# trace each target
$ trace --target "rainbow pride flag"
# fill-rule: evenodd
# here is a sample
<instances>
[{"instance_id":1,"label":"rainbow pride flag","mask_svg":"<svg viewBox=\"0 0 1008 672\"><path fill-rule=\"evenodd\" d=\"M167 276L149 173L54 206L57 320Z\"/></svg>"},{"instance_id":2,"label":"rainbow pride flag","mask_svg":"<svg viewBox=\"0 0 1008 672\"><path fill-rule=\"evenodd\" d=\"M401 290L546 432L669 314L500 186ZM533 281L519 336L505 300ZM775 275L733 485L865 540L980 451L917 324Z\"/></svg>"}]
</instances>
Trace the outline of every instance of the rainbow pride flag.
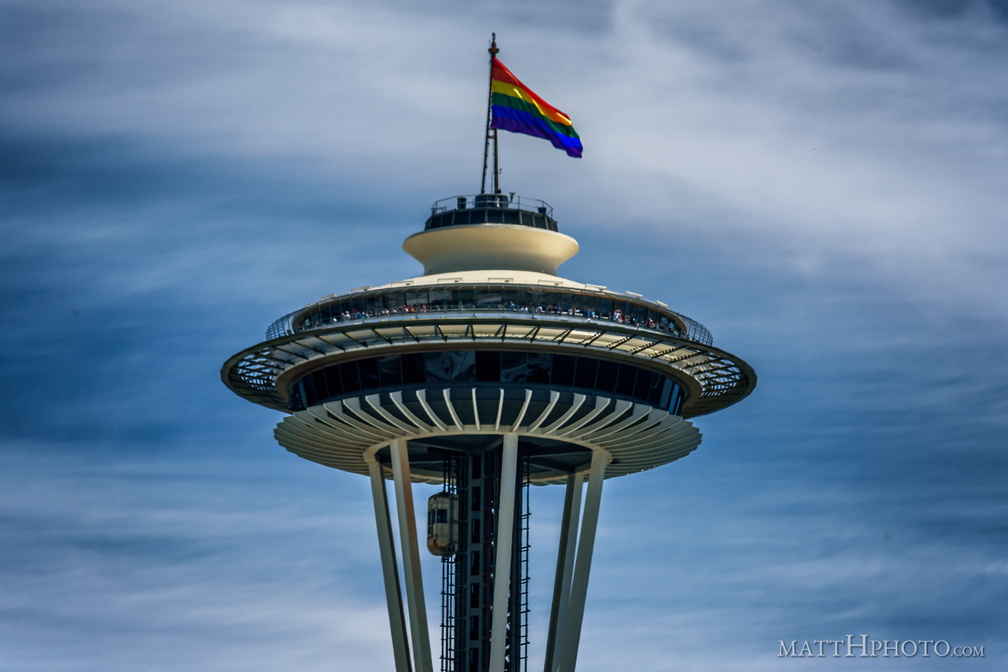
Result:
<instances>
[{"instance_id":1,"label":"rainbow pride flag","mask_svg":"<svg viewBox=\"0 0 1008 672\"><path fill-rule=\"evenodd\" d=\"M500 129L529 135L549 140L556 148L565 150L568 155L577 158L582 156L582 144L568 116L545 101L516 78L495 56L491 68L491 128Z\"/></svg>"}]
</instances>

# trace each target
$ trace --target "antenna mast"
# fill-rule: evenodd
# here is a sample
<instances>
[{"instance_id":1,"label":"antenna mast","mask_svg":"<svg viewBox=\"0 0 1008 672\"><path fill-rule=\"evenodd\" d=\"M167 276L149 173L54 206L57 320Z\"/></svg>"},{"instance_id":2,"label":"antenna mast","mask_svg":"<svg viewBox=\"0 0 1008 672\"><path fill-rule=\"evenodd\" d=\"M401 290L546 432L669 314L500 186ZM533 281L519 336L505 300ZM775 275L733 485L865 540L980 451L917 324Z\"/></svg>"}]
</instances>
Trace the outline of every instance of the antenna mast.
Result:
<instances>
[{"instance_id":1,"label":"antenna mast","mask_svg":"<svg viewBox=\"0 0 1008 672\"><path fill-rule=\"evenodd\" d=\"M493 170L492 193L500 193L499 184L499 162L497 138L497 129L491 128L492 118L492 81L493 65L499 50L496 44L496 34L492 33L491 43L488 51L490 55L490 71L488 87L487 110L485 133L485 140L482 181L480 193L485 194L491 142L493 146Z\"/></svg>"}]
</instances>

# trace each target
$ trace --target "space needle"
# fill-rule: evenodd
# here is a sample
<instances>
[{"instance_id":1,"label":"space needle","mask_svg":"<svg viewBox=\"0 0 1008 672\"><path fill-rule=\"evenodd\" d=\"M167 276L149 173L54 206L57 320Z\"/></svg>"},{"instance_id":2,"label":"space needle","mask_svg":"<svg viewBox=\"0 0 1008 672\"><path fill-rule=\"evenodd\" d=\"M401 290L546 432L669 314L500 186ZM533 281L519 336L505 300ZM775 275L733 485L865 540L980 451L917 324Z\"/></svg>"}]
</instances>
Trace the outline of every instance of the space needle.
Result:
<instances>
[{"instance_id":1,"label":"space needle","mask_svg":"<svg viewBox=\"0 0 1008 672\"><path fill-rule=\"evenodd\" d=\"M573 157L583 150L569 118L534 94L498 60L495 40L490 47L491 69L483 179L480 192L434 202L422 230L406 238L402 248L423 265L423 275L327 296L273 322L264 341L233 355L221 368L222 382L244 399L288 414L274 429L277 442L298 457L370 478L396 672L434 672L420 556L424 531L427 550L441 557L441 672L525 672L528 658L529 485L557 484L565 489L548 631L540 635L545 643L545 672L571 672L575 669L604 480L648 470L682 458L698 447L702 436L690 419L722 409L748 396L757 382L753 369L741 359L713 346L709 330L660 301L558 276L558 267L579 252L578 242L560 231L550 204L500 191L496 133L505 130L543 137ZM412 494L415 482L440 487L419 513Z\"/></svg>"}]
</instances>

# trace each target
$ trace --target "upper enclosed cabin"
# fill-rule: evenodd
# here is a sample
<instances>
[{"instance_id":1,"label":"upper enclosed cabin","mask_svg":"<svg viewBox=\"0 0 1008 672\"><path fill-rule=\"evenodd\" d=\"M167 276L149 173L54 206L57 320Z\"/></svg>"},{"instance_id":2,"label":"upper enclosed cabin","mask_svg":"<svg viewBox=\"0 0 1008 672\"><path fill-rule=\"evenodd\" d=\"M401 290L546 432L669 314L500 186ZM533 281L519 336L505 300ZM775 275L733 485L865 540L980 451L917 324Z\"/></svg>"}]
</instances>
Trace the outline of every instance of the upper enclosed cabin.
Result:
<instances>
[{"instance_id":1,"label":"upper enclosed cabin","mask_svg":"<svg viewBox=\"0 0 1008 672\"><path fill-rule=\"evenodd\" d=\"M548 203L537 199L525 199L512 193L508 194L483 194L458 196L437 201L431 208L431 214L424 226L425 231L452 226L464 226L484 224L503 224L529 227L558 232L557 222L553 217L553 209Z\"/></svg>"},{"instance_id":2,"label":"upper enclosed cabin","mask_svg":"<svg viewBox=\"0 0 1008 672\"><path fill-rule=\"evenodd\" d=\"M550 205L540 200L496 193L458 196L436 201L422 231L408 237L403 244L403 249L423 264L425 275L478 270L517 270L556 275L558 267L579 252L578 242L571 237L559 232Z\"/></svg>"}]
</instances>

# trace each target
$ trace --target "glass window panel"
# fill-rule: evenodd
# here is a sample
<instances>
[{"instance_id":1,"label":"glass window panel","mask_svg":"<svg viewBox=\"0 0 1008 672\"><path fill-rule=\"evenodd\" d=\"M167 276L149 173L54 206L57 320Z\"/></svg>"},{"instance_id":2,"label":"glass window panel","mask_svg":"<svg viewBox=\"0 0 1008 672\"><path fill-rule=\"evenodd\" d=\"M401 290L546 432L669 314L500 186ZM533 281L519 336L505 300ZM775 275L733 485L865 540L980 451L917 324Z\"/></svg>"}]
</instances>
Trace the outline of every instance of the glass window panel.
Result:
<instances>
[{"instance_id":1,"label":"glass window panel","mask_svg":"<svg viewBox=\"0 0 1008 672\"><path fill-rule=\"evenodd\" d=\"M620 394L633 397L634 383L637 372L637 367L626 364L621 364L618 371L616 387L615 391Z\"/></svg>"},{"instance_id":2,"label":"glass window panel","mask_svg":"<svg viewBox=\"0 0 1008 672\"><path fill-rule=\"evenodd\" d=\"M598 369L596 385L596 389L603 391L611 392L615 390L618 365L617 363L608 361L600 361L598 365Z\"/></svg>"},{"instance_id":3,"label":"glass window panel","mask_svg":"<svg viewBox=\"0 0 1008 672\"><path fill-rule=\"evenodd\" d=\"M683 396L682 389L677 382L673 387L672 396L669 408L670 412L678 416Z\"/></svg>"},{"instance_id":4,"label":"glass window panel","mask_svg":"<svg viewBox=\"0 0 1008 672\"><path fill-rule=\"evenodd\" d=\"M572 294L567 297L567 304L568 308L567 312L572 315L583 315L586 304L584 295Z\"/></svg>"},{"instance_id":5,"label":"glass window panel","mask_svg":"<svg viewBox=\"0 0 1008 672\"><path fill-rule=\"evenodd\" d=\"M551 382L555 385L572 386L574 380L575 362L576 358L569 355L553 355L553 360Z\"/></svg>"},{"instance_id":6,"label":"glass window panel","mask_svg":"<svg viewBox=\"0 0 1008 672\"><path fill-rule=\"evenodd\" d=\"M429 292L429 305L432 310L446 310L451 308L451 290L447 288L443 289L431 289Z\"/></svg>"},{"instance_id":7,"label":"glass window panel","mask_svg":"<svg viewBox=\"0 0 1008 672\"><path fill-rule=\"evenodd\" d=\"M612 313L612 319L618 322L627 323L632 322L631 317L627 312L627 306L625 302L621 301L615 301L613 305Z\"/></svg>"},{"instance_id":8,"label":"glass window panel","mask_svg":"<svg viewBox=\"0 0 1008 672\"><path fill-rule=\"evenodd\" d=\"M487 290L477 289L477 304L479 308L488 309L500 309L503 304L503 300L502 291L498 288L488 291Z\"/></svg>"},{"instance_id":9,"label":"glass window panel","mask_svg":"<svg viewBox=\"0 0 1008 672\"><path fill-rule=\"evenodd\" d=\"M547 292L546 297L547 312L553 314L565 313L567 309L567 299L562 293L550 291L552 292Z\"/></svg>"},{"instance_id":10,"label":"glass window panel","mask_svg":"<svg viewBox=\"0 0 1008 672\"><path fill-rule=\"evenodd\" d=\"M582 357L577 357L574 383L576 387L594 388L598 365L598 361L593 359Z\"/></svg>"},{"instance_id":11,"label":"glass window panel","mask_svg":"<svg viewBox=\"0 0 1008 672\"><path fill-rule=\"evenodd\" d=\"M522 305L522 294L520 291L512 289L505 289L503 293L503 299L504 309L518 311Z\"/></svg>"},{"instance_id":12,"label":"glass window panel","mask_svg":"<svg viewBox=\"0 0 1008 672\"><path fill-rule=\"evenodd\" d=\"M550 371L552 363L552 355L545 353L528 353L527 358L527 381L530 383L549 384L551 378Z\"/></svg>"},{"instance_id":13,"label":"glass window panel","mask_svg":"<svg viewBox=\"0 0 1008 672\"><path fill-rule=\"evenodd\" d=\"M357 362L348 362L335 367L331 367L331 370L339 369L339 373L342 380L344 394L345 393L356 391L360 389L360 379L357 367ZM331 382L330 380L330 393L332 393Z\"/></svg>"},{"instance_id":14,"label":"glass window panel","mask_svg":"<svg viewBox=\"0 0 1008 672\"><path fill-rule=\"evenodd\" d=\"M663 386L666 380L663 376L657 375L653 375L652 383L648 391L647 399L649 403L656 406L660 406L661 397Z\"/></svg>"},{"instance_id":15,"label":"glass window panel","mask_svg":"<svg viewBox=\"0 0 1008 672\"><path fill-rule=\"evenodd\" d=\"M479 551L472 551L471 555L470 570L470 575L474 576L479 574L480 564L480 555ZM478 620L476 616L472 616L470 619L470 639L476 639L476 635L478 634Z\"/></svg>"},{"instance_id":16,"label":"glass window panel","mask_svg":"<svg viewBox=\"0 0 1008 672\"><path fill-rule=\"evenodd\" d=\"M522 352L503 351L501 354L501 382L524 382L527 380L526 369L526 353Z\"/></svg>"},{"instance_id":17,"label":"glass window panel","mask_svg":"<svg viewBox=\"0 0 1008 672\"><path fill-rule=\"evenodd\" d=\"M500 352L477 351L475 354L475 373L477 381L481 381L496 382L500 380L500 373L501 361Z\"/></svg>"},{"instance_id":18,"label":"glass window panel","mask_svg":"<svg viewBox=\"0 0 1008 672\"><path fill-rule=\"evenodd\" d=\"M394 386L399 385L403 382L402 379L401 360L400 356L395 355L378 358L381 386Z\"/></svg>"},{"instance_id":19,"label":"glass window panel","mask_svg":"<svg viewBox=\"0 0 1008 672\"><path fill-rule=\"evenodd\" d=\"M661 408L669 408L670 404L673 382L669 379L666 378L663 382L659 404Z\"/></svg>"},{"instance_id":20,"label":"glass window panel","mask_svg":"<svg viewBox=\"0 0 1008 672\"><path fill-rule=\"evenodd\" d=\"M646 326L647 315L647 311L645 307L631 303L627 303L625 307L626 316L630 323L641 326Z\"/></svg>"},{"instance_id":21,"label":"glass window panel","mask_svg":"<svg viewBox=\"0 0 1008 672\"><path fill-rule=\"evenodd\" d=\"M305 403L309 406L314 404L317 399L315 388L315 378L316 374L313 373L306 376L302 379L301 384L304 394Z\"/></svg>"},{"instance_id":22,"label":"glass window panel","mask_svg":"<svg viewBox=\"0 0 1008 672\"><path fill-rule=\"evenodd\" d=\"M318 372L316 379L316 391L319 395L319 400L324 399L342 394L343 390L338 367L331 367Z\"/></svg>"},{"instance_id":23,"label":"glass window panel","mask_svg":"<svg viewBox=\"0 0 1008 672\"><path fill-rule=\"evenodd\" d=\"M429 303L428 299L427 290L421 291L408 291L404 293L405 299L405 303L408 308L408 312L420 312L425 305Z\"/></svg>"},{"instance_id":24,"label":"glass window panel","mask_svg":"<svg viewBox=\"0 0 1008 672\"><path fill-rule=\"evenodd\" d=\"M453 353L454 380L460 382L470 382L474 380L475 374L475 351L460 351Z\"/></svg>"},{"instance_id":25,"label":"glass window panel","mask_svg":"<svg viewBox=\"0 0 1008 672\"><path fill-rule=\"evenodd\" d=\"M473 292L473 288L458 288L452 290L452 294L451 301L453 309L462 310L469 310L474 307Z\"/></svg>"},{"instance_id":26,"label":"glass window panel","mask_svg":"<svg viewBox=\"0 0 1008 672\"><path fill-rule=\"evenodd\" d=\"M474 379L475 353L471 351L451 351L447 352L431 352L424 355L426 375L426 382L437 383L460 381L459 382L471 381Z\"/></svg>"},{"instance_id":27,"label":"glass window panel","mask_svg":"<svg viewBox=\"0 0 1008 672\"><path fill-rule=\"evenodd\" d=\"M391 313L402 313L405 305L404 294L400 290L395 292L392 292L386 295L386 304Z\"/></svg>"},{"instance_id":28,"label":"glass window panel","mask_svg":"<svg viewBox=\"0 0 1008 672\"><path fill-rule=\"evenodd\" d=\"M380 383L378 362L376 358L371 358L357 361L358 367L358 371L360 378L361 389L373 389L378 387Z\"/></svg>"},{"instance_id":29,"label":"glass window panel","mask_svg":"<svg viewBox=\"0 0 1008 672\"><path fill-rule=\"evenodd\" d=\"M635 380L633 396L638 399L647 400L652 381L657 376L652 372L641 369L639 369Z\"/></svg>"},{"instance_id":30,"label":"glass window panel","mask_svg":"<svg viewBox=\"0 0 1008 672\"><path fill-rule=\"evenodd\" d=\"M401 360L403 380L403 384L423 384L425 381L425 371L424 358L422 354L414 353L402 355Z\"/></svg>"}]
</instances>

